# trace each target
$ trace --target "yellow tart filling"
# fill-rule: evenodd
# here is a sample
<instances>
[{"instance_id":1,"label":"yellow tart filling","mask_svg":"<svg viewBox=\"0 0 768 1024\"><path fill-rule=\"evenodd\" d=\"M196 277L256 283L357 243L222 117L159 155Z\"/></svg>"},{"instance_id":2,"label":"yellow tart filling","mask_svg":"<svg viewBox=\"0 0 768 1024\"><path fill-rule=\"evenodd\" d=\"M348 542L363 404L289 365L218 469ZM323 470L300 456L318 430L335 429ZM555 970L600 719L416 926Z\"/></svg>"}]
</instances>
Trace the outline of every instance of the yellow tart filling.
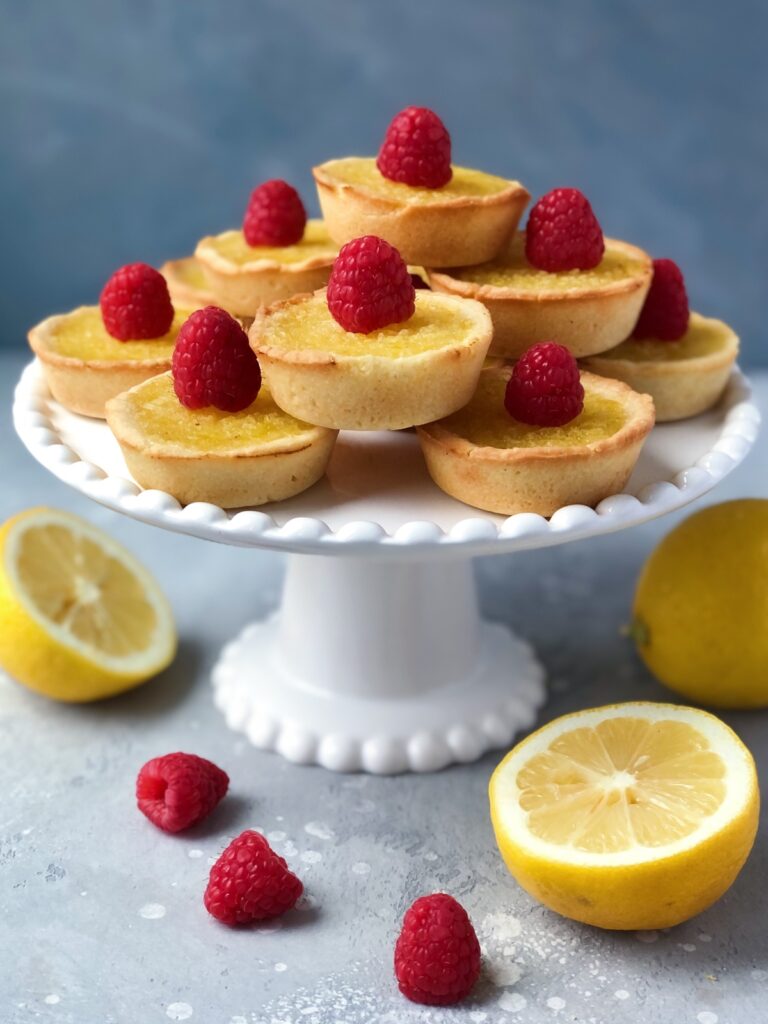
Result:
<instances>
[{"instance_id":1,"label":"yellow tart filling","mask_svg":"<svg viewBox=\"0 0 768 1024\"><path fill-rule=\"evenodd\" d=\"M270 247L262 246L252 247L248 245L241 230L231 230L214 237L210 243L219 255L238 266L261 260L284 264L295 264L314 259L327 259L330 264L338 253L338 246L332 242L322 220L308 220L301 240L294 245L279 247Z\"/></svg>"},{"instance_id":2,"label":"yellow tart filling","mask_svg":"<svg viewBox=\"0 0 768 1024\"><path fill-rule=\"evenodd\" d=\"M601 263L591 270L572 270L553 273L535 268L528 263L525 256L525 233L518 232L503 257L488 263L475 266L452 269L446 272L453 278L480 285L534 292L545 291L563 291L602 287L633 278L645 269L646 263L611 246L610 240L606 239L606 249Z\"/></svg>"},{"instance_id":3,"label":"yellow tart filling","mask_svg":"<svg viewBox=\"0 0 768 1024\"><path fill-rule=\"evenodd\" d=\"M182 405L175 394L171 373L166 373L153 378L141 385L129 397L134 422L147 441L168 445L194 453L228 452L238 448L249 447L286 438L298 437L314 428L282 411L275 404L268 390L263 386L254 402L247 409L234 413L221 411L213 407L191 410Z\"/></svg>"},{"instance_id":4,"label":"yellow tart filling","mask_svg":"<svg viewBox=\"0 0 768 1024\"><path fill-rule=\"evenodd\" d=\"M415 296L415 312L407 321L365 334L350 333L339 325L329 312L324 290L300 302L288 303L267 316L259 344L290 350L316 350L345 355L371 355L393 357L408 356L445 347L462 340L474 330L475 320L461 310L459 302L446 303L443 297L425 290L417 290Z\"/></svg>"},{"instance_id":5,"label":"yellow tart filling","mask_svg":"<svg viewBox=\"0 0 768 1024\"><path fill-rule=\"evenodd\" d=\"M157 339L121 341L110 336L104 326L99 306L92 306L79 309L63 316L54 327L49 337L49 349L60 355L87 361L114 361L164 359L171 357L178 332L192 310L176 310L170 332Z\"/></svg>"},{"instance_id":6,"label":"yellow tart filling","mask_svg":"<svg viewBox=\"0 0 768 1024\"><path fill-rule=\"evenodd\" d=\"M452 178L445 186L435 189L416 187L387 179L379 172L374 158L351 157L332 161L322 166L322 173L344 184L363 187L371 194L400 202L429 203L461 198L490 196L505 191L514 183L506 179L479 171L454 165Z\"/></svg>"},{"instance_id":7,"label":"yellow tart filling","mask_svg":"<svg viewBox=\"0 0 768 1024\"><path fill-rule=\"evenodd\" d=\"M175 281L181 282L189 287L201 291L207 291L209 285L203 267L195 256L192 256L173 261L170 276Z\"/></svg>"},{"instance_id":8,"label":"yellow tart filling","mask_svg":"<svg viewBox=\"0 0 768 1024\"><path fill-rule=\"evenodd\" d=\"M450 432L477 446L503 449L545 447L578 447L601 441L617 433L626 422L626 415L620 402L608 399L586 390L583 412L568 424L558 427L542 427L521 423L509 415L504 405L506 378L496 374L483 374L470 404L440 422Z\"/></svg>"},{"instance_id":9,"label":"yellow tart filling","mask_svg":"<svg viewBox=\"0 0 768 1024\"><path fill-rule=\"evenodd\" d=\"M720 321L709 319L692 314L685 334L678 341L641 340L629 339L613 349L603 354L600 358L628 360L634 362L671 361L692 359L709 355L722 349L732 335L730 329Z\"/></svg>"}]
</instances>

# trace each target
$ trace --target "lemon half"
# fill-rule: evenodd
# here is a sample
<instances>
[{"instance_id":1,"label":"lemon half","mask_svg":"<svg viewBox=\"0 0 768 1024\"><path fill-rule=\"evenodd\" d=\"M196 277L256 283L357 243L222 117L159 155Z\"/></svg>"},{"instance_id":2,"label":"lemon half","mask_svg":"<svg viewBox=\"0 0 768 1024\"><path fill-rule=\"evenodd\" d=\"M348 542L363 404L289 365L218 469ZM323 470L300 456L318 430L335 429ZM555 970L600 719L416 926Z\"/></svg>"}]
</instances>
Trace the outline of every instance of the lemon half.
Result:
<instances>
[{"instance_id":1,"label":"lemon half","mask_svg":"<svg viewBox=\"0 0 768 1024\"><path fill-rule=\"evenodd\" d=\"M491 816L499 848L507 867L523 888L552 910L573 919L603 928L636 930L665 928L689 919L716 901L732 884L752 848L758 822L759 794L753 757L734 732L717 718L700 710L663 704L629 703L575 713L552 721L517 745L496 768L490 783Z\"/></svg>"},{"instance_id":2,"label":"lemon half","mask_svg":"<svg viewBox=\"0 0 768 1024\"><path fill-rule=\"evenodd\" d=\"M18 681L56 700L82 702L110 696L139 684L168 666L176 651L176 634L170 606L153 578L124 547L86 521L57 509L33 508L10 519L0 529L0 665Z\"/></svg>"}]
</instances>

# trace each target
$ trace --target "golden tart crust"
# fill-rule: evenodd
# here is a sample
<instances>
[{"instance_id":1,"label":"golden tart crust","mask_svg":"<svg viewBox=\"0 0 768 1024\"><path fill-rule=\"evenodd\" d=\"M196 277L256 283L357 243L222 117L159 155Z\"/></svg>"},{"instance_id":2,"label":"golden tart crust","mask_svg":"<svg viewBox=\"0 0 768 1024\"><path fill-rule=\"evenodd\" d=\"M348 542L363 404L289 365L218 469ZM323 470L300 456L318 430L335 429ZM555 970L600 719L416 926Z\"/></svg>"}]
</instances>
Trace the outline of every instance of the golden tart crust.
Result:
<instances>
[{"instance_id":1,"label":"golden tart crust","mask_svg":"<svg viewBox=\"0 0 768 1024\"><path fill-rule=\"evenodd\" d=\"M209 288L216 296L218 304L239 317L254 316L258 308L322 287L327 283L338 248L331 240L322 220L308 220L303 239L294 246L265 248L248 246L239 230L202 238L195 249L195 257L203 268ZM246 258L233 258L233 253Z\"/></svg>"},{"instance_id":2,"label":"golden tart crust","mask_svg":"<svg viewBox=\"0 0 768 1024\"><path fill-rule=\"evenodd\" d=\"M448 494L476 508L506 515L529 512L549 517L563 505L580 504L593 506L606 497L621 491L632 472L644 441L654 424L653 403L649 396L637 394L621 382L583 372L582 377L587 402L595 399L621 411L620 425L605 436L572 445L535 445L527 447L495 447L474 443L454 430L449 419L419 427L417 431L430 475L436 484ZM484 369L478 395L485 384L494 395L494 400L501 401L512 368Z\"/></svg>"},{"instance_id":3,"label":"golden tart crust","mask_svg":"<svg viewBox=\"0 0 768 1024\"><path fill-rule=\"evenodd\" d=\"M434 420L465 405L474 391L491 338L491 319L482 304L417 289L415 314L407 321L365 335L346 332L333 318L328 309L324 288L311 295L298 296L258 312L248 335L278 406L298 418L332 428L356 430L399 429Z\"/></svg>"},{"instance_id":4,"label":"golden tart crust","mask_svg":"<svg viewBox=\"0 0 768 1024\"><path fill-rule=\"evenodd\" d=\"M549 339L564 345L578 358L612 349L631 334L645 299L652 278L652 261L646 252L625 242L606 238L606 257L595 271L571 271L551 274L530 268L524 257L524 232L518 232L504 256L485 267L465 267L447 271L427 269L429 284L434 290L479 300L487 307L493 320L494 334L490 355L517 359L529 346ZM509 283L489 283L471 278L486 277L493 281L497 267L503 276L511 265L513 276L518 267L527 279Z\"/></svg>"},{"instance_id":5,"label":"golden tart crust","mask_svg":"<svg viewBox=\"0 0 768 1024\"><path fill-rule=\"evenodd\" d=\"M321 208L331 237L340 245L354 238L369 234L381 237L397 248L407 263L433 267L440 267L479 263L493 259L510 240L531 195L520 183L485 175L487 179L500 182L498 188L486 194L461 194L457 186L434 190L409 187L398 183L396 189L376 171L374 159L350 157L326 162L313 169ZM374 183L345 180L344 169L353 162L373 166L367 170ZM481 174L454 166L454 178L463 174Z\"/></svg>"},{"instance_id":6,"label":"golden tart crust","mask_svg":"<svg viewBox=\"0 0 768 1024\"><path fill-rule=\"evenodd\" d=\"M249 435L249 418L279 415L283 420L290 419L276 408L267 390L263 387L254 403L242 413L230 414L208 409L189 410L180 405L173 390L172 374L166 373L110 400L107 406L107 420L122 450L129 472L142 487L167 492L183 504L200 501L226 508L257 506L291 497L310 487L324 475L338 432L295 422L287 434L264 439ZM165 436L164 431L145 426L146 408L151 401L173 411L173 433L180 436ZM210 431L210 420L230 420L232 437L213 447L197 440L198 435Z\"/></svg>"},{"instance_id":7,"label":"golden tart crust","mask_svg":"<svg viewBox=\"0 0 768 1024\"><path fill-rule=\"evenodd\" d=\"M712 407L722 394L739 351L739 338L731 328L722 321L691 312L687 334L678 341L626 341L615 349L584 361L585 368L595 373L623 381L635 390L650 394L655 404L657 422L669 422L697 415ZM691 346L694 354L686 355L686 346ZM703 350L696 355L697 341Z\"/></svg>"},{"instance_id":8,"label":"golden tart crust","mask_svg":"<svg viewBox=\"0 0 768 1024\"><path fill-rule=\"evenodd\" d=\"M83 306L70 312L49 317L31 329L28 336L30 346L41 363L48 387L56 401L71 411L89 417L104 418L106 401L154 376L170 369L176 334L190 311L177 309L171 330L164 338L122 342L109 336L103 326L99 307ZM77 355L77 342L63 346L59 340L61 330L68 328L78 329L80 321L84 333L83 356ZM96 339L95 354L93 344L85 344L86 328ZM154 346L158 348L156 356L151 353Z\"/></svg>"}]
</instances>

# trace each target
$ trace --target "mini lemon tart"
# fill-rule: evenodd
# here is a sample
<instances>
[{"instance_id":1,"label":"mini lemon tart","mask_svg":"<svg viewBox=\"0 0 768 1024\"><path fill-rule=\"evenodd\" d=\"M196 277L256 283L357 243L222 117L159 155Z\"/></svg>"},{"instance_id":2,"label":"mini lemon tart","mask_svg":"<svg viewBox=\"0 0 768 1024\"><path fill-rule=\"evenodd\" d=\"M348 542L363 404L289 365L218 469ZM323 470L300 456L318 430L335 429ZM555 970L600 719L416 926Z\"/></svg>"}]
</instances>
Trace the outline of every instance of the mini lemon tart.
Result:
<instances>
[{"instance_id":1,"label":"mini lemon tart","mask_svg":"<svg viewBox=\"0 0 768 1024\"><path fill-rule=\"evenodd\" d=\"M99 306L82 306L69 313L51 316L33 328L28 335L30 347L41 362L48 386L54 398L67 409L85 416L104 418L107 400L170 368L173 350L178 331L191 310L176 310L170 330L163 336L155 339L120 341L107 333Z\"/></svg>"},{"instance_id":2,"label":"mini lemon tart","mask_svg":"<svg viewBox=\"0 0 768 1024\"><path fill-rule=\"evenodd\" d=\"M211 406L193 410L179 404L170 372L153 378L110 400L107 406L107 421L119 443L131 475L144 488L166 491L183 504L201 500L226 508L256 506L289 498L309 487L323 476L334 446L336 432L298 421L278 408L264 385L251 405L239 413L223 412Z\"/></svg>"},{"instance_id":3,"label":"mini lemon tart","mask_svg":"<svg viewBox=\"0 0 768 1024\"><path fill-rule=\"evenodd\" d=\"M193 255L179 259L166 261L160 268L161 273L167 282L172 301L176 304L194 309L201 308L210 305L222 305L209 285L202 265Z\"/></svg>"},{"instance_id":4,"label":"mini lemon tart","mask_svg":"<svg viewBox=\"0 0 768 1024\"><path fill-rule=\"evenodd\" d=\"M284 246L250 246L246 241L242 230L230 230L218 235L203 238L196 247L195 256L202 268L208 288L216 297L216 303L238 317L252 317L260 306L274 303L300 293L310 292L325 286L339 248L331 240L322 220L308 220L302 238L295 244Z\"/></svg>"},{"instance_id":5,"label":"mini lemon tart","mask_svg":"<svg viewBox=\"0 0 768 1024\"><path fill-rule=\"evenodd\" d=\"M514 232L530 196L520 183L478 171L453 165L450 182L439 188L416 187L385 178L378 169L374 158L348 157L329 161L313 169L322 211L331 237L340 245L358 236L370 234L383 238L398 249L408 263L436 267L480 263L493 259L507 243Z\"/></svg>"},{"instance_id":6,"label":"mini lemon tart","mask_svg":"<svg viewBox=\"0 0 768 1024\"><path fill-rule=\"evenodd\" d=\"M513 419L504 408L504 393L512 371L510 367L484 369L475 395L465 408L442 420L417 429L430 476L443 491L473 507L506 515L527 511L549 517L563 505L578 504L593 506L607 496L621 491L630 476L644 441L654 424L653 402L648 396L637 394L623 383L582 372L581 379L585 394L583 411L573 420L561 427L530 426Z\"/></svg>"},{"instance_id":7,"label":"mini lemon tart","mask_svg":"<svg viewBox=\"0 0 768 1024\"><path fill-rule=\"evenodd\" d=\"M598 266L590 270L544 271L530 265L525 256L525 233L518 232L502 257L479 266L466 266L446 271L427 270L429 285L437 291L478 300L488 307L495 330L490 354L515 359L532 345L550 338L565 346L577 357L592 355L614 347L629 336L636 322L651 282L652 266L650 258L643 250L624 242L605 238L605 254Z\"/></svg>"},{"instance_id":8,"label":"mini lemon tart","mask_svg":"<svg viewBox=\"0 0 768 1024\"><path fill-rule=\"evenodd\" d=\"M657 422L667 422L697 415L713 406L722 394L738 354L740 340L731 328L722 321L691 312L687 331L679 340L671 341L629 339L608 352L585 360L584 367L598 374L624 381L634 389L651 395L655 404Z\"/></svg>"},{"instance_id":9,"label":"mini lemon tart","mask_svg":"<svg viewBox=\"0 0 768 1024\"><path fill-rule=\"evenodd\" d=\"M409 319L362 335L345 330L330 314L324 288L311 295L298 296L257 313L249 336L277 404L292 415L331 428L358 430L398 429L433 420L465 405L473 393L491 338L491 319L482 304L422 290L415 291L415 311Z\"/></svg>"}]
</instances>

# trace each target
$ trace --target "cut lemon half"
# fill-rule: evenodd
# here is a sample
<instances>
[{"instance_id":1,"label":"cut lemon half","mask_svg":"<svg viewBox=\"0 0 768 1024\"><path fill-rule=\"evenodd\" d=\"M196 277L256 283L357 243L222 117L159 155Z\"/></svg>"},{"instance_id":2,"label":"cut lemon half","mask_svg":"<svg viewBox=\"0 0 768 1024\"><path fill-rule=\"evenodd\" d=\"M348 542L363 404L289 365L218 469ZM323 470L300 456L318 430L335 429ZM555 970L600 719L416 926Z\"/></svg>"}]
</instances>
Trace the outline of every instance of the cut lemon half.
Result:
<instances>
[{"instance_id":1,"label":"cut lemon half","mask_svg":"<svg viewBox=\"0 0 768 1024\"><path fill-rule=\"evenodd\" d=\"M668 927L688 919L715 902L730 887L749 854L757 830L759 793L753 757L734 732L716 717L697 709L652 703L628 703L575 713L551 722L518 744L497 767L490 782L491 817L499 849L510 872L529 893L553 910L570 918L603 928L639 930Z\"/></svg>"},{"instance_id":2,"label":"cut lemon half","mask_svg":"<svg viewBox=\"0 0 768 1024\"><path fill-rule=\"evenodd\" d=\"M176 634L170 606L153 578L124 547L83 519L58 510L37 507L11 518L0 529L0 664L11 676L33 689L60 701L83 702L111 696L145 681L169 665L176 651Z\"/></svg>"}]
</instances>

